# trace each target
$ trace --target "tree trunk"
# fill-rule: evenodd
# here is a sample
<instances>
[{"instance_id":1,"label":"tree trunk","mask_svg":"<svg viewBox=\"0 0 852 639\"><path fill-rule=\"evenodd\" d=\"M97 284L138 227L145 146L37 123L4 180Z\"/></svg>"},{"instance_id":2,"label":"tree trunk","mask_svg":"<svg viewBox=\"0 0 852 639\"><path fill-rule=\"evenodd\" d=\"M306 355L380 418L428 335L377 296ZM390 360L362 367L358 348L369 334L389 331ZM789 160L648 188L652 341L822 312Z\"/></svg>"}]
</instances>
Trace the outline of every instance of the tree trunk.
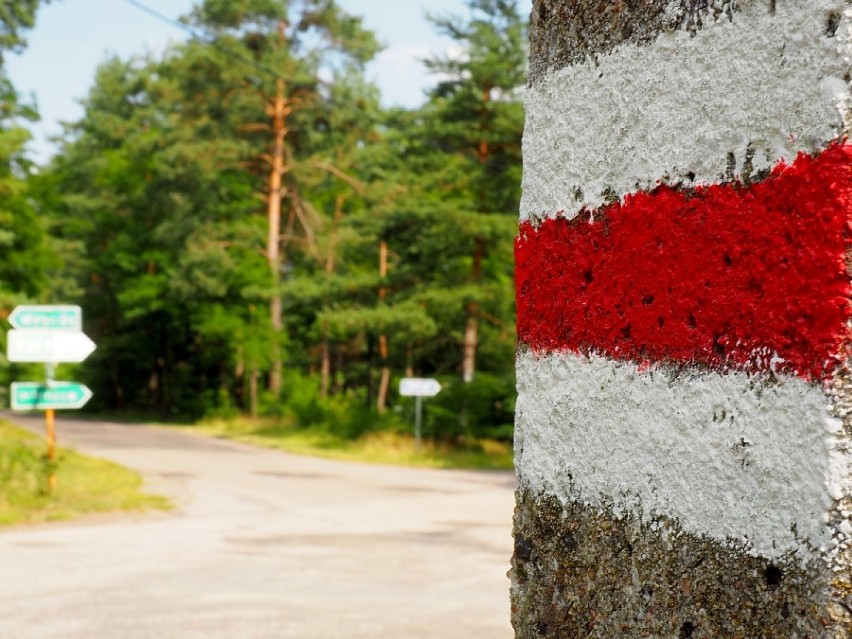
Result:
<instances>
[{"instance_id":1,"label":"tree trunk","mask_svg":"<svg viewBox=\"0 0 852 639\"><path fill-rule=\"evenodd\" d=\"M257 417L258 413L258 383L259 373L256 368L253 367L249 375L249 412L251 417Z\"/></svg>"},{"instance_id":2,"label":"tree trunk","mask_svg":"<svg viewBox=\"0 0 852 639\"><path fill-rule=\"evenodd\" d=\"M478 325L479 303L475 301L470 301L467 306L467 318L464 335L462 373L463 382L468 383L473 381L476 363L476 355L478 347ZM488 104L491 99L491 87L487 86L482 88L481 99L482 103L480 127L481 136L478 143L477 154L478 160L483 170L487 163L490 151L488 140L483 136L487 127ZM481 279L481 265L484 249L483 239L478 238L475 243L472 274L474 283L478 283ZM485 194L480 192L480 213L482 211Z\"/></svg>"},{"instance_id":3,"label":"tree trunk","mask_svg":"<svg viewBox=\"0 0 852 639\"><path fill-rule=\"evenodd\" d=\"M336 197L332 226L330 232L329 245L325 268L326 273L329 275L333 273L335 262L335 251L337 240L337 235L345 197L341 194ZM330 360L330 352L327 323L323 322L322 328L321 351L321 375L320 394L323 399L328 396L330 385L330 373L331 369Z\"/></svg>"},{"instance_id":4,"label":"tree trunk","mask_svg":"<svg viewBox=\"0 0 852 639\"><path fill-rule=\"evenodd\" d=\"M462 377L465 384L473 381L475 370L475 363L478 344L478 323L479 303L475 301L470 301L467 307L467 319L464 336L464 345L462 369ZM477 240L473 258L473 278L477 283L481 278L481 265L483 250L483 244L481 240Z\"/></svg>"},{"instance_id":5,"label":"tree trunk","mask_svg":"<svg viewBox=\"0 0 852 639\"><path fill-rule=\"evenodd\" d=\"M270 349L272 362L269 378L269 390L277 397L281 391L282 361L280 342L283 326L281 293L280 289L281 269L280 237L281 219L281 203L284 192L282 180L285 171L284 158L284 141L287 133L286 118L291 110L285 95L284 79L278 79L276 95L272 103L267 108L267 113L271 116L274 139L269 180L267 258L271 275L270 321L272 332Z\"/></svg>"},{"instance_id":6,"label":"tree trunk","mask_svg":"<svg viewBox=\"0 0 852 639\"><path fill-rule=\"evenodd\" d=\"M327 398L329 393L331 374L331 365L327 323L323 322L322 332L321 355L321 363L320 370L321 374L320 395L323 399Z\"/></svg>"},{"instance_id":7,"label":"tree trunk","mask_svg":"<svg viewBox=\"0 0 852 639\"><path fill-rule=\"evenodd\" d=\"M342 392L345 386L345 378L343 377L344 365L344 356L342 349L338 348L335 353L335 363L331 380L332 382L331 391L336 394Z\"/></svg>"},{"instance_id":8,"label":"tree trunk","mask_svg":"<svg viewBox=\"0 0 852 639\"><path fill-rule=\"evenodd\" d=\"M385 334L379 335L379 352L382 363L382 370L380 383L377 400L377 409L380 414L385 413L390 379L390 369L388 363L388 351L387 338ZM386 295L386 289L384 286L384 279L387 275L387 242L380 242L379 259L379 275L382 281L379 290L379 304L383 306Z\"/></svg>"},{"instance_id":9,"label":"tree trunk","mask_svg":"<svg viewBox=\"0 0 852 639\"><path fill-rule=\"evenodd\" d=\"M238 346L236 350L236 361L234 369L234 390L236 402L240 409L244 411L246 409L245 402L244 382L245 366L243 356L243 346Z\"/></svg>"},{"instance_id":10,"label":"tree trunk","mask_svg":"<svg viewBox=\"0 0 852 639\"><path fill-rule=\"evenodd\" d=\"M406 358L406 366L405 373L406 377L414 377L414 359L413 346L409 343L407 347Z\"/></svg>"}]
</instances>

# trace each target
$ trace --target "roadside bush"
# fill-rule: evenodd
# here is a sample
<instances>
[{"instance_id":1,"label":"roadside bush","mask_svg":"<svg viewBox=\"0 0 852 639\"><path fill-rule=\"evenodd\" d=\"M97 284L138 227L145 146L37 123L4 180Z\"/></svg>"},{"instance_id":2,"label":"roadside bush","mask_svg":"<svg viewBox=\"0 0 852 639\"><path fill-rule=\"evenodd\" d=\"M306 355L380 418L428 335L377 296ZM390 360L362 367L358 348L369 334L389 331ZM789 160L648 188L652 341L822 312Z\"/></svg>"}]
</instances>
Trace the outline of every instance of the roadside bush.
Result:
<instances>
[{"instance_id":1,"label":"roadside bush","mask_svg":"<svg viewBox=\"0 0 852 639\"><path fill-rule=\"evenodd\" d=\"M456 379L442 381L443 389L437 396L424 401L424 435L438 440L453 441L466 438L482 438L511 441L513 436L515 399L515 380L512 374L501 375L485 373L478 373L472 382L465 384Z\"/></svg>"},{"instance_id":2,"label":"roadside bush","mask_svg":"<svg viewBox=\"0 0 852 639\"><path fill-rule=\"evenodd\" d=\"M379 415L372 402L368 405L365 387L322 398L319 376L290 371L284 374L281 399L275 401L269 393L262 393L260 399L260 412L263 416L279 420L282 427L326 433L342 440L355 440L368 433L386 431L410 434L414 423L415 399L411 397L398 397L384 414ZM513 374L479 373L471 383L465 385L455 376L441 378L442 390L437 396L423 399L423 436L434 441L450 443L457 446L468 446L476 439L488 439L511 443L514 429L515 381ZM226 419L229 407L223 404Z\"/></svg>"},{"instance_id":3,"label":"roadside bush","mask_svg":"<svg viewBox=\"0 0 852 639\"><path fill-rule=\"evenodd\" d=\"M234 401L232 394L225 388L221 387L217 389L211 389L205 392L204 406L205 408L204 417L210 418L233 419L239 415L239 408Z\"/></svg>"},{"instance_id":4,"label":"roadside bush","mask_svg":"<svg viewBox=\"0 0 852 639\"><path fill-rule=\"evenodd\" d=\"M285 375L283 396L278 409L283 416L293 419L297 428L310 429L318 429L344 439L353 440L369 432L394 428L399 420L390 413L381 416L372 408L367 406L363 392L348 392L324 398L320 395L319 378L315 376L305 376L295 371Z\"/></svg>"},{"instance_id":5,"label":"roadside bush","mask_svg":"<svg viewBox=\"0 0 852 639\"><path fill-rule=\"evenodd\" d=\"M20 498L29 498L46 493L47 478L52 468L57 462L48 460L46 455L29 446L22 442L5 440L0 442L0 485L3 498L10 502Z\"/></svg>"}]
</instances>

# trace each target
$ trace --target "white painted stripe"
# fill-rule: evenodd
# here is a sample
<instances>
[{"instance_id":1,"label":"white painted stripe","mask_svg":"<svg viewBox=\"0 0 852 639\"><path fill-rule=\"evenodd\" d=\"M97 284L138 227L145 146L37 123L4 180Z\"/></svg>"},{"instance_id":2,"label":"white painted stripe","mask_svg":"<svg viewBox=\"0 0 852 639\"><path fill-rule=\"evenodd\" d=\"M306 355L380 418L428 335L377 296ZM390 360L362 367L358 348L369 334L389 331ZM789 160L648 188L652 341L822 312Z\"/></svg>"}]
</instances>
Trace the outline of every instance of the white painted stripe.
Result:
<instances>
[{"instance_id":1,"label":"white painted stripe","mask_svg":"<svg viewBox=\"0 0 852 639\"><path fill-rule=\"evenodd\" d=\"M649 522L656 513L677 519L686 532L736 544L753 554L773 558L794 550L800 562L808 558L807 541L816 548L830 543L831 533L825 518L833 499L851 480L839 474L849 469L849 454L832 450L838 423L827 416L827 399L820 388L793 377L762 381L742 373L671 372L661 369L640 370L636 364L615 362L601 357L564 353L539 358L522 352L517 360L518 388L515 440L516 465L522 486L533 491L612 510L618 517L630 512Z\"/></svg>"},{"instance_id":2,"label":"white painted stripe","mask_svg":"<svg viewBox=\"0 0 852 639\"><path fill-rule=\"evenodd\" d=\"M843 77L851 69L848 44L849 10L833 39L825 35L829 13L844 13L845 0L778 0L776 14L771 16L768 3L762 0L742 0L732 22L726 19L705 25L695 36L682 31L662 34L651 46L624 45L594 61L551 72L528 90L525 101L527 118L523 144L524 168L521 220L563 213L571 218L583 207L597 208L606 202L603 193L610 188L617 196L654 187L660 181L679 182L694 172L696 184L716 183L726 175L729 152L733 152L740 172L750 144L754 150L754 170L769 168L782 158L793 159L799 151L814 153L842 134L849 89Z\"/></svg>"}]
</instances>

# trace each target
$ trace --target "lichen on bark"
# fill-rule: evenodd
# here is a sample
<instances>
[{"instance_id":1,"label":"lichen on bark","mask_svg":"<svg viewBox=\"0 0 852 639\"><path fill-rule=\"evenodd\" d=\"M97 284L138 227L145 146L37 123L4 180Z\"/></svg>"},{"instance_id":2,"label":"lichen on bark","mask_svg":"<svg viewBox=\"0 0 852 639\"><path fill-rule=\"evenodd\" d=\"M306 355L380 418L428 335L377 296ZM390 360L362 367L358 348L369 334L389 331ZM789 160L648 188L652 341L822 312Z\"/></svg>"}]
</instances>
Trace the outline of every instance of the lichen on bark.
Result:
<instances>
[{"instance_id":1,"label":"lichen on bark","mask_svg":"<svg viewBox=\"0 0 852 639\"><path fill-rule=\"evenodd\" d=\"M635 516L616 517L605 510L576 503L563 504L553 496L536 495L522 488L518 491L514 527L515 548L511 572L512 622L518 639L559 638L589 638L690 637L696 639L742 638L789 639L848 639L827 615L827 594L830 589L831 571L815 553L789 554L771 561L708 537L698 537L682 531L677 522L658 515L645 523Z\"/></svg>"}]
</instances>

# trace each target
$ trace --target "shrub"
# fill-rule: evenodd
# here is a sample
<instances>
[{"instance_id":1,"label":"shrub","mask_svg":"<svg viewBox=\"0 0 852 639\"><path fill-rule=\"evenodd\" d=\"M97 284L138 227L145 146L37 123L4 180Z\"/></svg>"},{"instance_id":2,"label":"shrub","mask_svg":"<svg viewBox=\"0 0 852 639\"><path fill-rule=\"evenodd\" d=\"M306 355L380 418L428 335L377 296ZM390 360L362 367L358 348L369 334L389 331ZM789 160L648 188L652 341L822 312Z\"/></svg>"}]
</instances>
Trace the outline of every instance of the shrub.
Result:
<instances>
[{"instance_id":1,"label":"shrub","mask_svg":"<svg viewBox=\"0 0 852 639\"><path fill-rule=\"evenodd\" d=\"M515 397L515 380L512 374L503 375L488 373L478 373L472 382L465 384L457 380L450 381L444 380L442 392L424 402L424 434L439 440L453 441L465 438L485 438L506 441L512 441L513 432Z\"/></svg>"},{"instance_id":2,"label":"shrub","mask_svg":"<svg viewBox=\"0 0 852 639\"><path fill-rule=\"evenodd\" d=\"M348 392L324 398L320 395L319 380L316 376L306 376L296 372L291 372L286 375L282 399L278 407L280 414L293 419L297 428L310 429L319 429L344 439L350 440L355 439L369 432L395 427L399 419L392 414L378 415L375 409L366 405L366 398L363 392Z\"/></svg>"},{"instance_id":3,"label":"shrub","mask_svg":"<svg viewBox=\"0 0 852 639\"><path fill-rule=\"evenodd\" d=\"M0 442L0 485L6 498L29 497L41 495L46 491L47 478L58 462L47 459L46 454L38 452L32 447L22 442L16 441Z\"/></svg>"}]
</instances>

